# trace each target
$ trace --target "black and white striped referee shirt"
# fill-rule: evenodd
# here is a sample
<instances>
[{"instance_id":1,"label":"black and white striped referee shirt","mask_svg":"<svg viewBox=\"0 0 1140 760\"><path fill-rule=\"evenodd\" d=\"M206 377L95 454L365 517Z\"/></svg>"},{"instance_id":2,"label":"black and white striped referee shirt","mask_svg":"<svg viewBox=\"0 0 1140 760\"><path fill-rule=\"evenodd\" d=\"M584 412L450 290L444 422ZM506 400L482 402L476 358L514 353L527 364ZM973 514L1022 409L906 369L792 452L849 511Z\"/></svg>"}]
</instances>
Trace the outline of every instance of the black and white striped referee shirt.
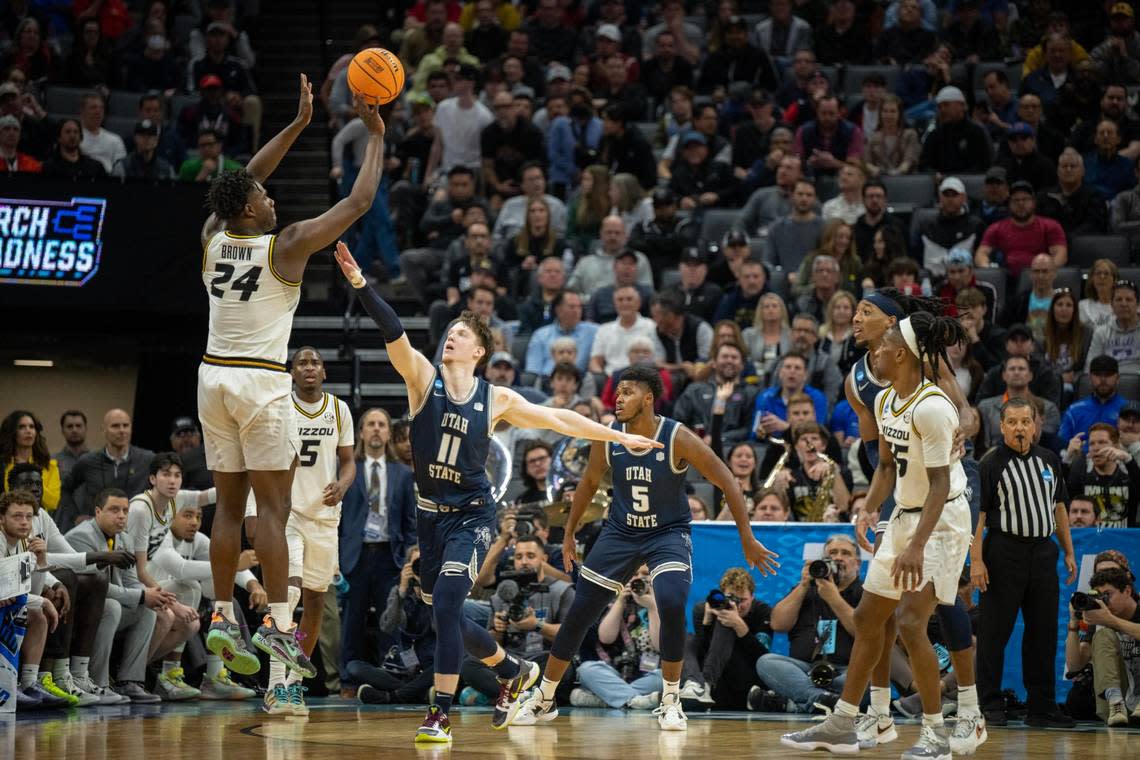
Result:
<instances>
[{"instance_id":1,"label":"black and white striped referee shirt","mask_svg":"<svg viewBox=\"0 0 1140 760\"><path fill-rule=\"evenodd\" d=\"M982 492L981 508L986 514L986 527L1011 535L1026 538L1049 538L1056 529L1054 510L1055 504L1067 504L1068 496L1059 458L1055 453L1035 444L1024 456L1003 443L985 454L979 462L979 472Z\"/></svg>"}]
</instances>

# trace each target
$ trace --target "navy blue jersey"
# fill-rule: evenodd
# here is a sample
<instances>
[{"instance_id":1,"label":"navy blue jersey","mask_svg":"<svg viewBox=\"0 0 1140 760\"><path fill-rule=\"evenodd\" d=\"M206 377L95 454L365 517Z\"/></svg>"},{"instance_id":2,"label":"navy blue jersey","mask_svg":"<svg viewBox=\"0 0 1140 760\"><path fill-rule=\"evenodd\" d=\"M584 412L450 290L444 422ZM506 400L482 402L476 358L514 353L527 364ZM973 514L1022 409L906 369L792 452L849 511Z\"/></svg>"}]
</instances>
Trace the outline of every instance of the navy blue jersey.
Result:
<instances>
[{"instance_id":1,"label":"navy blue jersey","mask_svg":"<svg viewBox=\"0 0 1140 760\"><path fill-rule=\"evenodd\" d=\"M606 443L607 461L612 468L613 496L607 520L609 525L622 533L640 535L692 522L684 486L688 465L678 469L675 465L674 440L681 424L672 419L661 417L654 439L665 444L663 449L655 449L639 454L629 451L624 445L614 442ZM624 431L624 424L615 422L613 428Z\"/></svg>"},{"instance_id":2,"label":"navy blue jersey","mask_svg":"<svg viewBox=\"0 0 1140 760\"><path fill-rule=\"evenodd\" d=\"M419 497L441 504L462 507L481 497L489 504L491 487L485 471L491 432L491 385L477 376L469 397L460 401L452 399L445 388L439 367L420 408L413 416L410 427L414 475Z\"/></svg>"},{"instance_id":3,"label":"navy blue jersey","mask_svg":"<svg viewBox=\"0 0 1140 760\"><path fill-rule=\"evenodd\" d=\"M867 352L852 366L851 373L856 393L868 414L875 414L875 402L877 395L889 386L882 384L874 375L869 364L871 353ZM879 451L875 441L864 441L866 454L872 466L877 468L879 460Z\"/></svg>"}]
</instances>

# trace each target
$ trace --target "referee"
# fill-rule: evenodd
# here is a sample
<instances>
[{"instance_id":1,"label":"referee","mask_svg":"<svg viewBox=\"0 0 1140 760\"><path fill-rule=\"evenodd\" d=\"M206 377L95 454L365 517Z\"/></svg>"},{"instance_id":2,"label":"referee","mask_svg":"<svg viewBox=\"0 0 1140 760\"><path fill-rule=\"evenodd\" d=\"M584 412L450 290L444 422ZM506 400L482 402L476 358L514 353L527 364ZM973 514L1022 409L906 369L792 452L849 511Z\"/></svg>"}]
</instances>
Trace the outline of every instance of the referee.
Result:
<instances>
[{"instance_id":1,"label":"referee","mask_svg":"<svg viewBox=\"0 0 1140 760\"><path fill-rule=\"evenodd\" d=\"M1022 676L1028 696L1026 724L1035 727L1072 728L1076 723L1059 711L1056 701L1054 672L1057 646L1059 589L1057 569L1058 549L1051 536L1056 533L1064 550L1069 585L1075 580L1076 566L1066 511L1067 494L1059 458L1052 452L1034 443L1040 430L1035 407L1027 399L1011 398L1002 405L1000 421L1003 443L986 453L979 463L981 486L981 514L971 553L971 579L981 591L977 645L977 679L979 696L988 725L1005 726L1007 722L1001 691L1005 649L1020 609L1023 617ZM981 535L987 524L990 528L982 542Z\"/></svg>"}]
</instances>

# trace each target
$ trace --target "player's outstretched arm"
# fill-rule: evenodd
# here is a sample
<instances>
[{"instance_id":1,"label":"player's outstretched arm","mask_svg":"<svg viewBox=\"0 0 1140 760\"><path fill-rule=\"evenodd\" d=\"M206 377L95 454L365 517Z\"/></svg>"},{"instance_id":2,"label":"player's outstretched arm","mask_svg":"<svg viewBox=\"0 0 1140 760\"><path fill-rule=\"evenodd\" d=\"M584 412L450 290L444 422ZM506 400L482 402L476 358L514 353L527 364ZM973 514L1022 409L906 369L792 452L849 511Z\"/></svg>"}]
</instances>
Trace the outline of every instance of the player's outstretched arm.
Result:
<instances>
[{"instance_id":1,"label":"player's outstretched arm","mask_svg":"<svg viewBox=\"0 0 1140 760\"><path fill-rule=\"evenodd\" d=\"M632 449L664 448L662 443L642 436L626 433L597 423L571 410L539 406L526 401L517 393L507 388L494 386L495 417L520 428L529 429L549 429L567 436L602 441L613 441Z\"/></svg>"},{"instance_id":2,"label":"player's outstretched arm","mask_svg":"<svg viewBox=\"0 0 1140 760\"><path fill-rule=\"evenodd\" d=\"M313 102L312 87L306 75L302 73L300 77L300 97L297 114L293 121L271 139L250 159L245 170L259 182L264 183L272 174L295 141L310 123L313 111Z\"/></svg>"},{"instance_id":3,"label":"player's outstretched arm","mask_svg":"<svg viewBox=\"0 0 1140 760\"><path fill-rule=\"evenodd\" d=\"M739 485L724 462L687 427L679 426L674 441L677 455L681 460L689 462L698 472L722 491L739 533L746 560L750 567L756 568L764 575L774 574L780 565L775 561L779 556L765 548L754 536L751 529L744 497Z\"/></svg>"},{"instance_id":4,"label":"player's outstretched arm","mask_svg":"<svg viewBox=\"0 0 1140 760\"><path fill-rule=\"evenodd\" d=\"M286 279L299 280L309 256L335 242L345 231L371 208L378 190L384 157L384 138L386 127L375 106L366 105L358 96L353 100L357 113L368 129L369 137L359 174L349 194L320 216L290 225L278 235L275 245L275 259L277 268Z\"/></svg>"},{"instance_id":5,"label":"player's outstretched arm","mask_svg":"<svg viewBox=\"0 0 1140 760\"><path fill-rule=\"evenodd\" d=\"M435 369L428 359L411 346L398 315L368 284L346 245L338 241L334 256L343 274L356 291L363 306L378 326L385 341L390 361L407 385L410 408L414 410L420 407Z\"/></svg>"}]
</instances>

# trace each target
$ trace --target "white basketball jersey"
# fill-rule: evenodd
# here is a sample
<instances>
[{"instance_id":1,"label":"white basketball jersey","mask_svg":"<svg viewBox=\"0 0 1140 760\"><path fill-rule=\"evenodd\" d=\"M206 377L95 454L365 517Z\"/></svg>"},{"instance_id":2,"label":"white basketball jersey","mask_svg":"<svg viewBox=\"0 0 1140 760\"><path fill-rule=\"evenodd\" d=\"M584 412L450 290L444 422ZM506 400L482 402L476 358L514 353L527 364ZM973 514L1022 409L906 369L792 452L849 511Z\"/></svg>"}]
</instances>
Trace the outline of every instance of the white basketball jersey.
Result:
<instances>
[{"instance_id":1,"label":"white basketball jersey","mask_svg":"<svg viewBox=\"0 0 1140 760\"><path fill-rule=\"evenodd\" d=\"M203 259L203 279L210 301L209 333L206 362L226 366L245 366L284 370L293 316L300 299L300 283L284 280L273 268L274 235L240 236L224 231L215 235L206 246Z\"/></svg>"},{"instance_id":2,"label":"white basketball jersey","mask_svg":"<svg viewBox=\"0 0 1140 760\"><path fill-rule=\"evenodd\" d=\"M303 402L294 393L293 398L301 444L299 459L292 486L292 509L308 517L318 519L330 519L339 516L339 503L332 507L323 505L323 493L326 486L338 479L337 447L354 445L353 424L347 404L331 394L324 393L322 399L314 404Z\"/></svg>"},{"instance_id":3,"label":"white basketball jersey","mask_svg":"<svg viewBox=\"0 0 1140 760\"><path fill-rule=\"evenodd\" d=\"M912 509L924 506L929 490L926 467L950 466L950 486L947 501L956 498L966 488L966 476L953 446L954 431L959 427L958 411L949 397L933 382L924 382L906 399L899 398L893 387L888 387L876 397L876 417L880 435L887 443L897 464L897 474L894 496L899 507Z\"/></svg>"},{"instance_id":4,"label":"white basketball jersey","mask_svg":"<svg viewBox=\"0 0 1140 760\"><path fill-rule=\"evenodd\" d=\"M201 491L180 490L175 498L156 503L146 491L131 498L129 502L128 528L122 533L121 547L132 553L146 551L148 559L152 558L169 531L169 527L175 513L183 507L198 503Z\"/></svg>"}]
</instances>

